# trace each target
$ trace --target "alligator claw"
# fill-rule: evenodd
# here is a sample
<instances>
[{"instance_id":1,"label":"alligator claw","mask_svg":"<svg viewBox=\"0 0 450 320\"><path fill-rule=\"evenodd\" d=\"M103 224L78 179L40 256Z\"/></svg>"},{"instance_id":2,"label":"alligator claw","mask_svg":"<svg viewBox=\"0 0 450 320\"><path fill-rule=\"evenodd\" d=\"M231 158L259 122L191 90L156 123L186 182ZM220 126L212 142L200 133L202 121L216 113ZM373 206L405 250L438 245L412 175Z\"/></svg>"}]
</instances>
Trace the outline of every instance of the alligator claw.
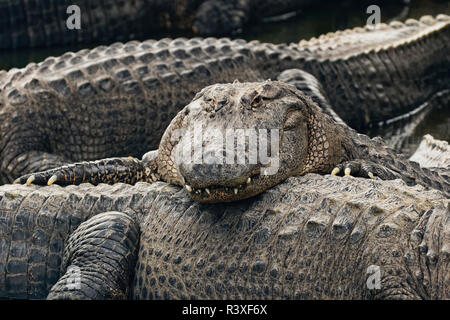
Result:
<instances>
[{"instance_id":1,"label":"alligator claw","mask_svg":"<svg viewBox=\"0 0 450 320\"><path fill-rule=\"evenodd\" d=\"M33 175L32 175L27 179L26 184L27 186L31 185L35 180L37 178Z\"/></svg>"},{"instance_id":2,"label":"alligator claw","mask_svg":"<svg viewBox=\"0 0 450 320\"><path fill-rule=\"evenodd\" d=\"M331 174L336 176L344 170L344 175L347 176L359 177L372 179L379 178L382 180L390 180L394 179L401 178L401 175L382 165L373 162L368 160L357 159L345 162L338 165L334 168Z\"/></svg>"},{"instance_id":3,"label":"alligator claw","mask_svg":"<svg viewBox=\"0 0 450 320\"><path fill-rule=\"evenodd\" d=\"M347 167L347 169L346 167L344 171L345 175L346 176L350 176L351 172L351 169Z\"/></svg>"},{"instance_id":4,"label":"alligator claw","mask_svg":"<svg viewBox=\"0 0 450 320\"><path fill-rule=\"evenodd\" d=\"M37 172L39 173L28 174L20 177L16 179L13 183L14 184L23 184L29 186L32 184L40 185L44 185L48 184L48 185L52 184L57 180L56 177L52 177L49 179L47 179L43 172Z\"/></svg>"},{"instance_id":5,"label":"alligator claw","mask_svg":"<svg viewBox=\"0 0 450 320\"><path fill-rule=\"evenodd\" d=\"M49 186L55 183L56 182L58 177L56 176L58 175L55 175L51 176L47 183L48 187Z\"/></svg>"},{"instance_id":6,"label":"alligator claw","mask_svg":"<svg viewBox=\"0 0 450 320\"><path fill-rule=\"evenodd\" d=\"M331 175L335 175L334 176L338 174L339 174L340 170L340 169L336 167L332 170Z\"/></svg>"}]
</instances>

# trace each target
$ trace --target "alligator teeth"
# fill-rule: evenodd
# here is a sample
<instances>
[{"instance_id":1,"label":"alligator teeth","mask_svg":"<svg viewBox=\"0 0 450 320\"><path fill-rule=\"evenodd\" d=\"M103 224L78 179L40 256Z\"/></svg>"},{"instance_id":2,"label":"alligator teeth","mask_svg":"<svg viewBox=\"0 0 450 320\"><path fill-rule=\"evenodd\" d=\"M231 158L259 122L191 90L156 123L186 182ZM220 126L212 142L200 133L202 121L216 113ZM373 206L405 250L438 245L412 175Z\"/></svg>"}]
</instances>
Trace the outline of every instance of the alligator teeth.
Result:
<instances>
[{"instance_id":1,"label":"alligator teeth","mask_svg":"<svg viewBox=\"0 0 450 320\"><path fill-rule=\"evenodd\" d=\"M234 194L237 195L238 193L238 188L234 188Z\"/></svg>"},{"instance_id":2,"label":"alligator teeth","mask_svg":"<svg viewBox=\"0 0 450 320\"><path fill-rule=\"evenodd\" d=\"M197 195L198 194L201 194L201 190L199 189L200 190L196 190Z\"/></svg>"},{"instance_id":3,"label":"alligator teeth","mask_svg":"<svg viewBox=\"0 0 450 320\"><path fill-rule=\"evenodd\" d=\"M26 184L28 186L32 184L35 180L35 176L33 175L31 176L27 179Z\"/></svg>"},{"instance_id":4,"label":"alligator teeth","mask_svg":"<svg viewBox=\"0 0 450 320\"><path fill-rule=\"evenodd\" d=\"M368 172L368 174L369 178L374 179L374 174L372 172Z\"/></svg>"},{"instance_id":5,"label":"alligator teeth","mask_svg":"<svg viewBox=\"0 0 450 320\"><path fill-rule=\"evenodd\" d=\"M331 175L337 175L340 171L340 169L336 167L332 170Z\"/></svg>"},{"instance_id":6,"label":"alligator teeth","mask_svg":"<svg viewBox=\"0 0 450 320\"><path fill-rule=\"evenodd\" d=\"M251 178L249 177L246 182L246 184L250 184L251 182Z\"/></svg>"},{"instance_id":7,"label":"alligator teeth","mask_svg":"<svg viewBox=\"0 0 450 320\"><path fill-rule=\"evenodd\" d=\"M57 177L58 176L54 175L48 180L47 185L49 186L53 184L57 181Z\"/></svg>"},{"instance_id":8,"label":"alligator teeth","mask_svg":"<svg viewBox=\"0 0 450 320\"><path fill-rule=\"evenodd\" d=\"M189 185L185 185L185 187L188 192L192 192L192 189Z\"/></svg>"},{"instance_id":9,"label":"alligator teeth","mask_svg":"<svg viewBox=\"0 0 450 320\"><path fill-rule=\"evenodd\" d=\"M205 188L206 193L209 195L210 195L210 190L207 188Z\"/></svg>"},{"instance_id":10,"label":"alligator teeth","mask_svg":"<svg viewBox=\"0 0 450 320\"><path fill-rule=\"evenodd\" d=\"M18 179L14 180L13 184L20 184L20 178L16 178Z\"/></svg>"},{"instance_id":11,"label":"alligator teeth","mask_svg":"<svg viewBox=\"0 0 450 320\"><path fill-rule=\"evenodd\" d=\"M344 170L345 176L350 176L351 172L351 169L349 168L345 168L345 172Z\"/></svg>"}]
</instances>

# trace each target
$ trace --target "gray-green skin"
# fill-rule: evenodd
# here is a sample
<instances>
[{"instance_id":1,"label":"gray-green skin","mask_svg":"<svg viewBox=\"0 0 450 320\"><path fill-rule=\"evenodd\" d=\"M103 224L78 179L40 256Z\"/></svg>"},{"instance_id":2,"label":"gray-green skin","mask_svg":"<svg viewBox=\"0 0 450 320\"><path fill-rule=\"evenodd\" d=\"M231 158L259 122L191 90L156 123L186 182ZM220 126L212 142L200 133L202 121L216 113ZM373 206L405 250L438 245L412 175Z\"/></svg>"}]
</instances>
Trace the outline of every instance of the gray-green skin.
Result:
<instances>
[{"instance_id":1,"label":"gray-green skin","mask_svg":"<svg viewBox=\"0 0 450 320\"><path fill-rule=\"evenodd\" d=\"M450 227L448 223L450 214L448 170L430 171L397 155L380 141L357 133L344 124L337 123L311 100L293 87L282 82L218 84L204 89L171 123L162 139L155 164L158 170L148 173L146 179L160 174L164 181L173 183L194 178L198 184L214 182L219 185L208 194L203 190L198 195L193 188L188 190L161 182L94 186L84 184L64 188L11 185L0 187L0 210L2 226L1 248L4 270L4 297L44 297L50 288L48 299L186 299L423 299L448 299ZM280 126L280 172L270 177L253 177L252 184L240 187L237 195L221 187L247 178L253 167L236 165L220 168L205 164L193 169L170 156L185 140L169 142L174 129L207 118L206 129L228 121L239 113L249 127ZM386 181L312 174L339 165L341 160L353 173L367 176L367 168L383 179L396 177L434 187L408 186L401 180ZM374 266L381 269L381 290L372 290L366 285ZM89 176L90 164L82 165L73 175ZM206 150L217 145L207 138L203 143ZM123 164L108 169L110 176L121 170ZM234 201L230 204L201 204L201 202ZM285 173L306 175L285 180ZM41 174L45 182L55 171ZM225 96L236 103L220 103ZM256 189L258 195L246 200L238 200L253 195ZM433 188L444 188L444 194ZM216 109L214 118L208 116Z\"/></svg>"},{"instance_id":2,"label":"gray-green skin","mask_svg":"<svg viewBox=\"0 0 450 320\"><path fill-rule=\"evenodd\" d=\"M5 185L0 187L0 296L11 298L43 298L58 299L321 299L449 299L450 209L448 200L435 190L427 190L421 186L409 187L400 180L387 181L309 174L291 178L262 194L247 200L226 204L201 204L192 200L182 188L160 182L152 184L140 183L133 186L120 183L112 186L103 184L96 187L89 184L64 187L54 185L49 187ZM373 265L380 268L381 289L369 289L367 282L374 272ZM78 289L73 283L82 283Z\"/></svg>"},{"instance_id":3,"label":"gray-green skin","mask_svg":"<svg viewBox=\"0 0 450 320\"><path fill-rule=\"evenodd\" d=\"M26 173L46 170L72 162L95 160L115 156L141 156L149 150L156 149L163 133L172 118L204 87L214 83L240 81L258 81L277 78L286 69L295 68L302 69L317 77L337 114L355 129L412 111L436 94L448 89L449 69L450 17L443 15L435 17L425 16L420 21L412 20L379 25L374 29L357 28L324 35L320 38L289 45L264 44L254 41L207 38L183 39L121 43L49 58L38 64L29 64L26 68L0 72L0 183L7 183Z\"/></svg>"},{"instance_id":4,"label":"gray-green skin","mask_svg":"<svg viewBox=\"0 0 450 320\"><path fill-rule=\"evenodd\" d=\"M31 0L27 1L7 0L0 0L0 49L37 47L89 43L104 41L127 41L154 32L166 31L196 33L203 36L216 35L228 35L239 32L246 24L260 20L266 17L303 9L314 4L322 5L328 1L323 0L319 2L310 0L279 0L275 1L255 0L141 0L128 1L104 0ZM74 12L67 12L68 6L76 5L80 8L81 18L81 29L69 29L65 23Z\"/></svg>"},{"instance_id":5,"label":"gray-green skin","mask_svg":"<svg viewBox=\"0 0 450 320\"><path fill-rule=\"evenodd\" d=\"M197 94L190 104L180 111L167 128L162 138L158 149L145 154L141 160L134 158L111 158L90 162L77 163L25 175L15 180L15 184L66 185L88 182L94 184L105 183L114 184L120 182L131 184L141 181L148 182L162 181L185 187L193 199L202 202L226 202L242 200L259 194L290 177L308 173L341 174L386 180L400 178L410 185L419 184L442 191L446 196L450 196L449 170L430 170L410 161L387 146L379 137L372 139L350 128L334 114L327 114L327 110L332 111L320 85L314 77L300 70L292 69L282 73L280 77L298 86L294 86L281 81L270 81L251 83L218 84L206 87ZM241 143L236 136L229 136L229 128L238 136L246 134L235 130L253 130L256 139L245 138ZM272 135L276 135L278 142L274 145ZM267 162L260 154L268 155ZM261 136L262 129L268 134ZM198 137L198 130L203 130ZM298 91L299 87L307 89Z\"/></svg>"},{"instance_id":6,"label":"gray-green skin","mask_svg":"<svg viewBox=\"0 0 450 320\"><path fill-rule=\"evenodd\" d=\"M93 0L36 0L30 1L0 0L0 49L22 48L50 46L59 46L73 44L84 44L102 41L121 41L133 39L151 31L155 32L165 30L175 31L180 30L192 30L192 26L195 20L195 16L204 0L179 0L173 1L149 0L123 1L107 0L103 1ZM80 7L81 29L69 29L65 23L69 20L73 24L74 20L69 19L75 12L67 10L72 4Z\"/></svg>"}]
</instances>

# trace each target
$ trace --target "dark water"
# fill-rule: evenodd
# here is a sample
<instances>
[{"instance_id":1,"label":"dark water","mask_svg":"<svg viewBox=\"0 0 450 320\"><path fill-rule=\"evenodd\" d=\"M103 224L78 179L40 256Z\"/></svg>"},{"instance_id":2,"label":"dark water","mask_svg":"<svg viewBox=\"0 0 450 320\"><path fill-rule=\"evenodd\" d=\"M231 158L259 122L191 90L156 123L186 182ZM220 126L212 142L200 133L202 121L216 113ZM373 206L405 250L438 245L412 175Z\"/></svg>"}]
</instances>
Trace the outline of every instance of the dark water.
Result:
<instances>
[{"instance_id":1,"label":"dark water","mask_svg":"<svg viewBox=\"0 0 450 320\"><path fill-rule=\"evenodd\" d=\"M426 14L435 16L440 13L450 14L450 1L434 0L411 0L408 6L399 3L402 1L383 1L383 5L375 1L362 1L359 5L349 1L342 0L333 5L324 6L319 9L311 9L298 12L292 17L286 20L261 23L249 26L238 37L248 40L258 39L263 42L281 43L286 42L297 42L301 39L306 39L337 30L365 25L368 15L365 10L369 4L378 4L381 9L381 22L411 18L417 19ZM450 141L450 106L447 105L428 112L421 116L420 124L408 127L408 123L403 123L391 128L373 129L368 132L371 136L380 135L388 140L391 135L408 132L408 137L400 147L402 151L408 152L414 150L424 134L429 133L438 139ZM103 43L96 43L89 45L79 45L67 47L33 49L29 50L18 50L6 52L0 52L0 69L20 68L25 66L30 62L39 62L50 56L57 56L69 51L75 51L86 48L91 48ZM150 33L137 40L142 40L150 38L174 37L183 36L188 37L192 34L174 34L162 33L154 34Z\"/></svg>"}]
</instances>

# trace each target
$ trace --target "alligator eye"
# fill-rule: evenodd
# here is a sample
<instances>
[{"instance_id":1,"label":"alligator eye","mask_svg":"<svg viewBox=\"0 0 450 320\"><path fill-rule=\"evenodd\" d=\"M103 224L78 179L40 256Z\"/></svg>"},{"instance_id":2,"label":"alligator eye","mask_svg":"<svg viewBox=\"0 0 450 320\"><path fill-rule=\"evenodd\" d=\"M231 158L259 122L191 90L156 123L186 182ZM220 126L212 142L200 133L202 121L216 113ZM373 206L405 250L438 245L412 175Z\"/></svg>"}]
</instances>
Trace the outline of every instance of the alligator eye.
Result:
<instances>
[{"instance_id":1,"label":"alligator eye","mask_svg":"<svg viewBox=\"0 0 450 320\"><path fill-rule=\"evenodd\" d=\"M261 106L263 102L263 97L262 99L261 95L258 95L254 97L251 102L251 107L253 108L257 108Z\"/></svg>"}]
</instances>

